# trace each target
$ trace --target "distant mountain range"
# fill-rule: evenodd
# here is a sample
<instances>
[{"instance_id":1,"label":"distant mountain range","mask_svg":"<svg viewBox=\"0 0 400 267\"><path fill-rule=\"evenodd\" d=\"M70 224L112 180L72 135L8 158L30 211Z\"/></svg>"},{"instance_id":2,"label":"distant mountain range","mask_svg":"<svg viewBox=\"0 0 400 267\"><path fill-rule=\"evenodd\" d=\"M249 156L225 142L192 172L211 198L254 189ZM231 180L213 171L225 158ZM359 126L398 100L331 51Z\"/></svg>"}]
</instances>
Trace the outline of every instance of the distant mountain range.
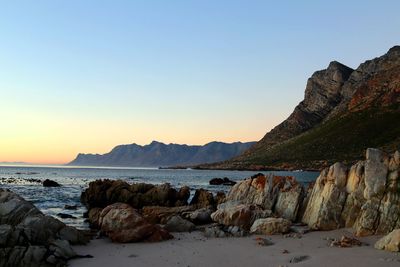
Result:
<instances>
[{"instance_id":1,"label":"distant mountain range","mask_svg":"<svg viewBox=\"0 0 400 267\"><path fill-rule=\"evenodd\" d=\"M223 161L239 155L252 146L256 142L248 142L244 143L240 142L231 143L215 142L211 142L203 146L197 145L163 144L165 143L154 141L148 145L141 146L136 144L122 145L117 146L108 153L104 154L80 154L71 162L66 165L83 166L114 166L137 167L157 167L180 166L186 166Z\"/></svg>"},{"instance_id":2,"label":"distant mountain range","mask_svg":"<svg viewBox=\"0 0 400 267\"><path fill-rule=\"evenodd\" d=\"M201 169L249 169L253 170L268 169L320 169L338 161L350 163L363 158L366 148L371 147L380 148L389 152L400 149L400 46L395 46L384 55L364 62L355 70L335 61L331 62L326 69L315 72L308 80L303 101L297 105L292 114L284 121L269 132L258 142L243 154L228 161L197 166Z\"/></svg>"}]
</instances>

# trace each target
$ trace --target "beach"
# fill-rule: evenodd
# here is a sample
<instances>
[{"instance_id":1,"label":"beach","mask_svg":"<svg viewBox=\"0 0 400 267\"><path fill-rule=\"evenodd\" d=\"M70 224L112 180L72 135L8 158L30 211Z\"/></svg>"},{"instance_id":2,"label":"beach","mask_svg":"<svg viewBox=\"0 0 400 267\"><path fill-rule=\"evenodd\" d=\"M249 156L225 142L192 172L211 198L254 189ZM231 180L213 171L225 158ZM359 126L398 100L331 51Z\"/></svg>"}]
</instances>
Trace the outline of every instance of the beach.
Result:
<instances>
[{"instance_id":1,"label":"beach","mask_svg":"<svg viewBox=\"0 0 400 267\"><path fill-rule=\"evenodd\" d=\"M110 266L116 267L131 266L139 267L144 266L186 266L194 267L206 266L210 267L217 266L270 266L274 267L283 266L313 266L317 267L350 266L400 266L400 254L375 249L374 244L381 236L372 236L358 239L366 245L347 248L331 247L327 238L339 238L343 235L351 236L351 229L342 229L331 231L320 231L307 233L300 238L294 237L285 237L281 235L266 236L262 234L239 238L205 238L201 232L197 231L190 233L173 233L175 239L157 243L141 243L119 244L113 243L108 239L96 239L86 246L74 246L74 250L81 255L91 254L94 258L75 259L68 262L71 267ZM258 244L256 237L269 238L274 244L267 246L262 246ZM303 260L296 263L289 262L295 258L299 259L303 256L308 256Z\"/></svg>"}]
</instances>

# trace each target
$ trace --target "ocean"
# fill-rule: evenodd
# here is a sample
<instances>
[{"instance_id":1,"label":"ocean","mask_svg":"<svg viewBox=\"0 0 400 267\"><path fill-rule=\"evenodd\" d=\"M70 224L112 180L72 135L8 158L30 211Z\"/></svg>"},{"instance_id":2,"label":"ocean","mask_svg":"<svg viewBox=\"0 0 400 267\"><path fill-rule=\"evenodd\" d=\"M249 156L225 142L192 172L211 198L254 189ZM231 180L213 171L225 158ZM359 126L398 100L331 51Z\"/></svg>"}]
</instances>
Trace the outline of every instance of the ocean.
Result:
<instances>
[{"instance_id":1,"label":"ocean","mask_svg":"<svg viewBox=\"0 0 400 267\"><path fill-rule=\"evenodd\" d=\"M180 187L187 184L192 190L192 195L196 189L203 188L213 192L222 191L226 192L231 188L227 186L217 186L209 185L209 180L216 177L227 177L232 180L238 181L251 176L257 172L250 171L195 170L187 169L174 170L150 168L123 168L101 167L82 167L60 166L27 166L0 166L0 188L7 188L17 193L29 201L33 202L43 213L54 216L69 225L82 229L87 229L88 226L82 214L87 210L80 202L80 197L81 193L88 185L92 181L99 179L121 179L130 183L141 182L156 184L169 183L175 187ZM318 172L307 172L299 171L295 172L281 171L273 172L261 172L265 174L272 173L279 175L288 175L295 176L299 182L306 184L315 180L319 174ZM50 179L60 183L63 187L45 188L38 180L42 181L46 179ZM61 218L56 214L60 213L69 214L76 218ZM79 207L75 210L66 210L64 205L76 205Z\"/></svg>"}]
</instances>

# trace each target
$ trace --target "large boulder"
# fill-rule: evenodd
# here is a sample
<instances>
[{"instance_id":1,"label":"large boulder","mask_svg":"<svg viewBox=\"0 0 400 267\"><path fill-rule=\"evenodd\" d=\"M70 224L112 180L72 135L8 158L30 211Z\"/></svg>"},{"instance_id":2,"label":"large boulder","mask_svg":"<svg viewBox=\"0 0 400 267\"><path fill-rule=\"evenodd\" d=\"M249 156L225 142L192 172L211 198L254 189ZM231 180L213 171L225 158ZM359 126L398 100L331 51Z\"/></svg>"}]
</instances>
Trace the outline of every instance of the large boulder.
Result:
<instances>
[{"instance_id":1,"label":"large boulder","mask_svg":"<svg viewBox=\"0 0 400 267\"><path fill-rule=\"evenodd\" d=\"M65 266L67 261L76 255L70 244L86 244L90 239L82 232L73 227L66 225L53 217L45 215L41 212L31 203L11 191L0 189L0 266Z\"/></svg>"},{"instance_id":2,"label":"large boulder","mask_svg":"<svg viewBox=\"0 0 400 267\"><path fill-rule=\"evenodd\" d=\"M144 219L134 208L127 204L123 203L115 203L104 208L101 213L99 219L99 225L102 232L106 235L114 242L124 243L131 242L149 241L154 242L165 240L173 238L168 232L157 225L151 224Z\"/></svg>"},{"instance_id":3,"label":"large boulder","mask_svg":"<svg viewBox=\"0 0 400 267\"><path fill-rule=\"evenodd\" d=\"M154 185L142 183L130 184L121 180L109 180L97 180L90 183L88 188L81 194L81 201L89 210L94 207L103 208L111 204L119 202L128 204L135 208L141 209L144 206L170 206L168 207L187 205L187 201L190 195L190 189L187 187L182 187L178 192L176 189L172 188L170 184Z\"/></svg>"},{"instance_id":4,"label":"large boulder","mask_svg":"<svg viewBox=\"0 0 400 267\"><path fill-rule=\"evenodd\" d=\"M195 210L197 208L194 206L187 206L173 207L151 206L147 206L143 208L141 212L143 217L149 222L155 224L165 224L171 217L176 216L182 216Z\"/></svg>"},{"instance_id":5,"label":"large boulder","mask_svg":"<svg viewBox=\"0 0 400 267\"><path fill-rule=\"evenodd\" d=\"M271 215L271 211L262 209L256 205L248 204L241 204L237 202L227 202L219 205L217 211L211 214L212 220L221 224L228 226L237 226L243 229L248 230L255 220L259 218L263 218L267 217Z\"/></svg>"},{"instance_id":6,"label":"large boulder","mask_svg":"<svg viewBox=\"0 0 400 267\"><path fill-rule=\"evenodd\" d=\"M265 234L269 235L276 234L281 234L289 232L291 226L291 222L289 220L282 218L264 218L262 219L257 219L253 224L250 229L250 233L259 234Z\"/></svg>"},{"instance_id":7,"label":"large boulder","mask_svg":"<svg viewBox=\"0 0 400 267\"><path fill-rule=\"evenodd\" d=\"M399 252L400 250L400 229L396 229L387 235L383 237L375 243L375 248L378 249L385 250L393 252Z\"/></svg>"},{"instance_id":8,"label":"large boulder","mask_svg":"<svg viewBox=\"0 0 400 267\"><path fill-rule=\"evenodd\" d=\"M302 221L307 224L313 229L318 230L331 230L339 228L343 225L341 214L347 195L346 190L347 170L346 166L340 163L336 163L328 169L323 170L317 179L313 188L307 207L303 216Z\"/></svg>"},{"instance_id":9,"label":"large boulder","mask_svg":"<svg viewBox=\"0 0 400 267\"><path fill-rule=\"evenodd\" d=\"M277 216L286 218L290 220L295 220L298 212L301 207L304 196L304 187L296 181L294 177L290 176L282 176L270 175L266 176L260 173L249 178L234 185L226 197L226 201L237 201L246 204L252 204L257 205L263 209L268 210L272 210Z\"/></svg>"}]
</instances>

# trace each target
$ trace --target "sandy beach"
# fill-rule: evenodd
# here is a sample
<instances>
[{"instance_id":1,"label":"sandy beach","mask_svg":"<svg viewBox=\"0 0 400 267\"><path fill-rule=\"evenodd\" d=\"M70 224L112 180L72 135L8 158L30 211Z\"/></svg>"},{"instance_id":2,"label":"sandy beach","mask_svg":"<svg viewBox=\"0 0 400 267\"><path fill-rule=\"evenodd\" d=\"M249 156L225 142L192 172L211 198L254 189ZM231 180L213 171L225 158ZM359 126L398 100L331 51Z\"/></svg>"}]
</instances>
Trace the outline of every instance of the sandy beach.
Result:
<instances>
[{"instance_id":1,"label":"sandy beach","mask_svg":"<svg viewBox=\"0 0 400 267\"><path fill-rule=\"evenodd\" d=\"M82 255L91 254L93 258L76 259L69 262L70 267L89 266L111 266L115 267L132 266L186 266L196 267L205 266L211 267L216 266L270 266L274 267L283 266L316 266L320 267L327 266L400 266L400 254L377 250L373 246L379 236L360 238L358 239L367 245L359 247L346 248L330 247L326 238L339 238L343 235L351 235L350 229L342 229L334 231L309 232L300 238L292 237L285 237L281 235L267 236L258 235L240 238L205 238L201 232L183 233L174 233L175 239L158 243L145 243L115 244L106 239L100 239L92 240L88 246L73 246L77 253ZM256 242L257 237L269 238L274 244L269 246L261 246ZM295 263L291 263L292 258L307 256L305 260Z\"/></svg>"}]
</instances>

